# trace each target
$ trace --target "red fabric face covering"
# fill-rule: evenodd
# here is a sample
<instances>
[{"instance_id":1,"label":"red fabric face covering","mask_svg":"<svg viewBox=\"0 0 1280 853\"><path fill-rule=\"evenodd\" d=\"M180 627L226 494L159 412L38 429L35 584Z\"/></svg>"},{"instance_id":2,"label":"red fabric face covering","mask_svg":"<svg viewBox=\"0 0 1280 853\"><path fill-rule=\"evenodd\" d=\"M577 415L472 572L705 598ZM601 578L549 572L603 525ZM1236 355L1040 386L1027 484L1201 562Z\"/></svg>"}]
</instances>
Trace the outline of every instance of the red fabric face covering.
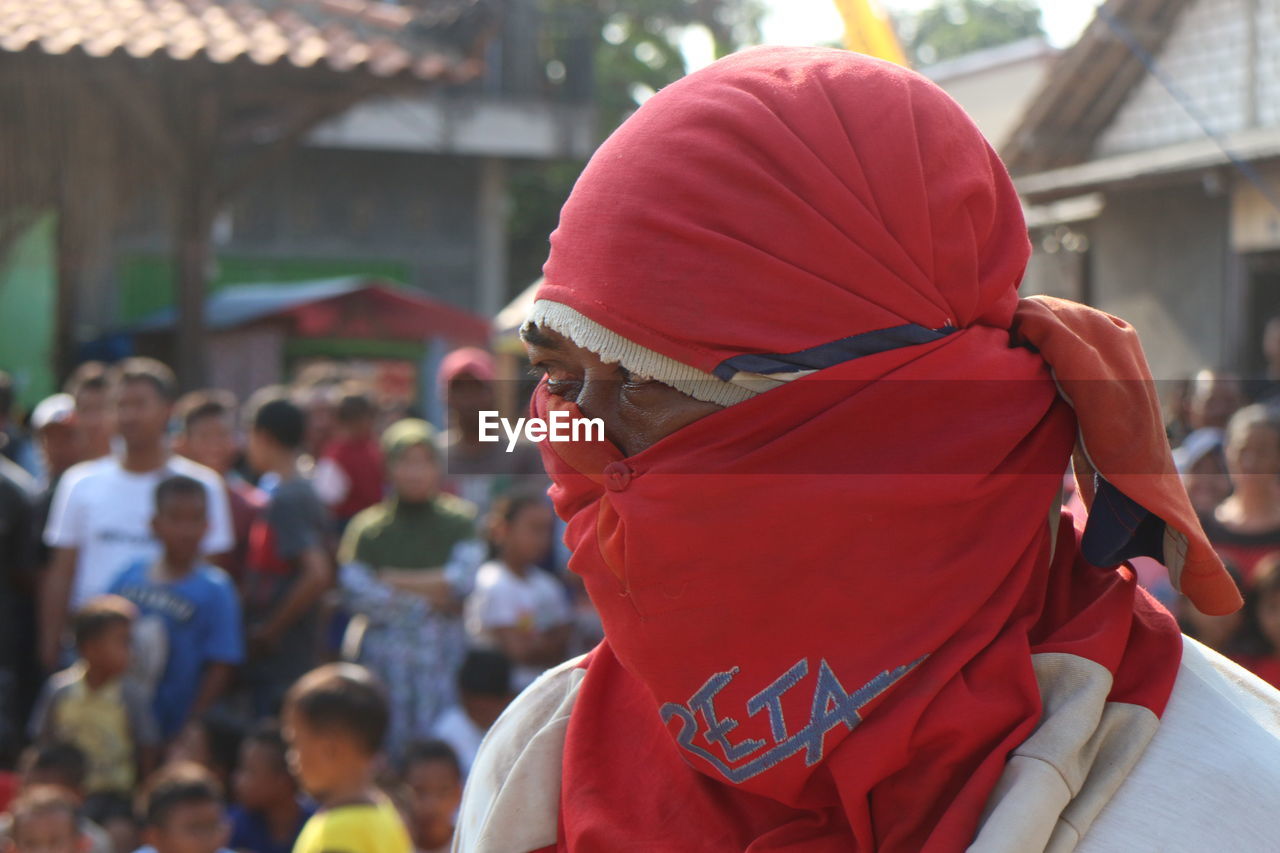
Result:
<instances>
[{"instance_id":1,"label":"red fabric face covering","mask_svg":"<svg viewBox=\"0 0 1280 853\"><path fill-rule=\"evenodd\" d=\"M895 67L841 51L762 49L724 60L658 94L599 151L565 208L539 298L559 302L636 343L712 374L805 372L806 376L710 415L627 459L610 443L543 443L542 450L577 571L603 617L607 640L592 653L568 729L563 763L561 850L947 851L966 847L1010 751L1033 733L1042 711L1031 655L1059 651L1099 662L1115 676L1110 698L1162 712L1178 668L1180 641L1174 620L1138 589L1128 568L1100 568L1083 559L1070 517L1052 533L1059 486L1084 419L1058 393L1049 362L1025 344L1052 332L1062 360L1062 327L1040 319L1013 337L1017 282L1029 250L1017 198L999 161L957 106L925 79ZM1195 523L1178 484L1158 477L1141 497L1152 518ZM534 414L579 410L542 385L534 398ZM1093 461L1104 478L1115 456L1100 441ZM1204 562L1196 567L1225 608L1231 604ZM1177 528L1195 544L1199 530Z\"/></svg>"}]
</instances>

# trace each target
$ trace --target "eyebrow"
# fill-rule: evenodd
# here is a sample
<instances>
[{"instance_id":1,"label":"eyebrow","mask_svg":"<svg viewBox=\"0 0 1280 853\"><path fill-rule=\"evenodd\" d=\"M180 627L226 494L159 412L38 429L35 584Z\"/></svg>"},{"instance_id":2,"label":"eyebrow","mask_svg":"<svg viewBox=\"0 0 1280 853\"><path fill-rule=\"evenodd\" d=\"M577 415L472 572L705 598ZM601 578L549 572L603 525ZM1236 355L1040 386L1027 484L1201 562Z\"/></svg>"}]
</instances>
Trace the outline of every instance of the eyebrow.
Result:
<instances>
[{"instance_id":1,"label":"eyebrow","mask_svg":"<svg viewBox=\"0 0 1280 853\"><path fill-rule=\"evenodd\" d=\"M522 327L520 331L520 337L527 343L540 347L551 349L556 349L560 348L560 342L548 336L536 325L529 323Z\"/></svg>"}]
</instances>

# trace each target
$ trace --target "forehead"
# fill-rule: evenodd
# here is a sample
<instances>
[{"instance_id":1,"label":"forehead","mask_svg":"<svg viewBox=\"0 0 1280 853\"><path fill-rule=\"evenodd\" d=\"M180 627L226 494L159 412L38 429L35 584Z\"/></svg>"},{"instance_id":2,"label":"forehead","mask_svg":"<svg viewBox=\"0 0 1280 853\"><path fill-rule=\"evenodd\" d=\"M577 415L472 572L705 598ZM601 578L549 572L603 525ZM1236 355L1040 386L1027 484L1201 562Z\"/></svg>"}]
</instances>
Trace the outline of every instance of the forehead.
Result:
<instances>
[{"instance_id":1,"label":"forehead","mask_svg":"<svg viewBox=\"0 0 1280 853\"><path fill-rule=\"evenodd\" d=\"M215 823L221 820L223 816L221 804L215 801L207 800L176 802L170 809L168 816L163 822L167 825L178 823L188 824L197 822L204 823Z\"/></svg>"},{"instance_id":2,"label":"forehead","mask_svg":"<svg viewBox=\"0 0 1280 853\"><path fill-rule=\"evenodd\" d=\"M49 835L56 831L69 834L76 830L76 820L74 815L70 810L49 808L29 814L16 817L13 826L14 836L21 836L31 833L37 832L43 835Z\"/></svg>"},{"instance_id":3,"label":"forehead","mask_svg":"<svg viewBox=\"0 0 1280 853\"><path fill-rule=\"evenodd\" d=\"M177 510L185 512L202 511L206 508L207 496L202 488L199 492L194 490L188 491L172 491L163 495L157 504L157 511L161 512Z\"/></svg>"},{"instance_id":4,"label":"forehead","mask_svg":"<svg viewBox=\"0 0 1280 853\"><path fill-rule=\"evenodd\" d=\"M204 413L188 422L188 432L193 432L217 430L231 430L234 420L232 413L228 411Z\"/></svg>"},{"instance_id":5,"label":"forehead","mask_svg":"<svg viewBox=\"0 0 1280 853\"><path fill-rule=\"evenodd\" d=\"M159 401L163 401L163 394L156 382L147 377L140 376L122 380L118 386L116 394L118 398L128 397L135 398L144 395L148 395Z\"/></svg>"},{"instance_id":6,"label":"forehead","mask_svg":"<svg viewBox=\"0 0 1280 853\"><path fill-rule=\"evenodd\" d=\"M416 786L453 784L460 781L459 775L448 761L440 758L423 758L412 763L407 769L407 780L412 785Z\"/></svg>"}]
</instances>

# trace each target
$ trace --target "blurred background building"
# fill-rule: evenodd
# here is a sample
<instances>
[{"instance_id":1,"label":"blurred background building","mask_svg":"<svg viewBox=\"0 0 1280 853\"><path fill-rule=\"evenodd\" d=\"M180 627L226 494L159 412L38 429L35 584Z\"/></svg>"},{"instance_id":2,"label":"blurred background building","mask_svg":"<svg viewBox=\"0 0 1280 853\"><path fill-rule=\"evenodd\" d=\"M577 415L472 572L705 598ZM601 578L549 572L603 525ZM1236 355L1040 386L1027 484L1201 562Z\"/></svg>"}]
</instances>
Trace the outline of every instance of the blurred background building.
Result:
<instances>
[{"instance_id":1,"label":"blurred background building","mask_svg":"<svg viewBox=\"0 0 1280 853\"><path fill-rule=\"evenodd\" d=\"M1128 319L1138 328L1153 366L1164 379L1189 374L1208 364L1253 373L1262 368L1262 326L1280 311L1280 31L1280 3L1275 0L1114 0L1103 5L1081 39L1057 60L1043 89L1035 96L1002 151L1029 208L1036 254L1025 287L1079 299Z\"/></svg>"},{"instance_id":2,"label":"blurred background building","mask_svg":"<svg viewBox=\"0 0 1280 853\"><path fill-rule=\"evenodd\" d=\"M0 250L9 257L0 274L0 360L17 376L27 401L48 392L67 366L87 356L111 359L137 349L134 332L158 313L172 307L172 332L161 349L191 385L209 377L206 302L230 285L268 282L282 287L357 275L395 282L478 317L492 316L507 299L507 163L586 158L594 145L592 52L600 25L569 10L545 12L535 0L424 0L399 5L365 0L166 2L4 0L0 5L0 95L6 120L0 132ZM387 357L389 341L376 333L335 348L282 349L281 374L295 358L324 355Z\"/></svg>"},{"instance_id":3,"label":"blurred background building","mask_svg":"<svg viewBox=\"0 0 1280 853\"><path fill-rule=\"evenodd\" d=\"M0 355L27 406L51 390L77 361L144 351L167 357L188 385L226 376L228 328L216 324L224 288L275 287L282 306L357 280L470 316L457 330L488 322L536 279L560 205L595 144L653 92L713 58L765 40L855 46L912 64L959 100L1007 160L1023 195L1035 253L1023 288L1080 299L1126 317L1138 327L1158 375L1174 378L1208 365L1251 372L1260 367L1260 327L1280 303L1280 0L1087 0L1070 4L1024 0L776 0L394 0L0 0L0 301ZM443 349L470 340L471 331L406 342L370 326L369 337L276 335L265 358L282 377L310 358L335 357L412 365L418 388Z\"/></svg>"}]
</instances>

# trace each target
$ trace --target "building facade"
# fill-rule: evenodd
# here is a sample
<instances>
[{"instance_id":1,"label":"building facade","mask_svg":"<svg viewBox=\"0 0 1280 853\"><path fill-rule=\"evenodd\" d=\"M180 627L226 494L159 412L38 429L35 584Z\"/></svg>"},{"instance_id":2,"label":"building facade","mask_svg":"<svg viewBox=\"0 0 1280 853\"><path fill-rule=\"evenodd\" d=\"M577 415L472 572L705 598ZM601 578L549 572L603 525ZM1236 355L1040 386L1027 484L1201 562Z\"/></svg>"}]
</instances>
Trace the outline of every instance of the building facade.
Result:
<instances>
[{"instance_id":1,"label":"building facade","mask_svg":"<svg viewBox=\"0 0 1280 853\"><path fill-rule=\"evenodd\" d=\"M1261 331L1269 317L1280 314L1280 0L1109 0L1077 44L1063 54L1002 151L1026 203L1035 252L1023 290L1081 299L1130 321L1138 329L1157 378L1176 379L1206 367L1254 373L1262 368Z\"/></svg>"}]
</instances>

